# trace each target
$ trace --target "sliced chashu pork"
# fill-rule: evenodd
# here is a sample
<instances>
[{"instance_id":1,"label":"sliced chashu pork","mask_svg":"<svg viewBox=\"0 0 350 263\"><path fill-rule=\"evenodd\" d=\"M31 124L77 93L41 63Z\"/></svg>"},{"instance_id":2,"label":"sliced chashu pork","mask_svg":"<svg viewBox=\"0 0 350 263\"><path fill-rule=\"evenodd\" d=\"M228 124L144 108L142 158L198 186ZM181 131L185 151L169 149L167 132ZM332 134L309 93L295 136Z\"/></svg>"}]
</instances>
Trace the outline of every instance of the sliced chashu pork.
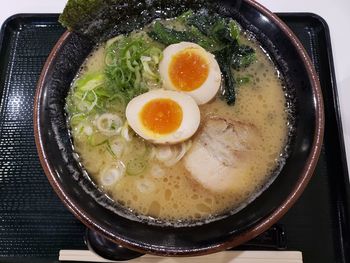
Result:
<instances>
[{"instance_id":1,"label":"sliced chashu pork","mask_svg":"<svg viewBox=\"0 0 350 263\"><path fill-rule=\"evenodd\" d=\"M258 130L254 125L217 117L213 117L206 120L197 135L190 150L184 158L186 168L193 179L203 187L212 192L224 192L231 189L237 179L249 170L249 165L256 157L257 147L260 136Z\"/></svg>"}]
</instances>

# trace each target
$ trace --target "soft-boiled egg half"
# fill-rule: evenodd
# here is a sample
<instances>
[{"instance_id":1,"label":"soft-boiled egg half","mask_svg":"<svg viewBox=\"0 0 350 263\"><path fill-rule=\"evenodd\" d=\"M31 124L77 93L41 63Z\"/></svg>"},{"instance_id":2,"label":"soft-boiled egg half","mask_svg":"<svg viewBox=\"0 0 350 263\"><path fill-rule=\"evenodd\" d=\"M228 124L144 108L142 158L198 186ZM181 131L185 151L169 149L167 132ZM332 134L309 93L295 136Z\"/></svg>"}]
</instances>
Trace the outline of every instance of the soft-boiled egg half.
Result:
<instances>
[{"instance_id":1,"label":"soft-boiled egg half","mask_svg":"<svg viewBox=\"0 0 350 263\"><path fill-rule=\"evenodd\" d=\"M137 134L145 139L154 143L163 144L167 143L172 144L183 141L191 137L196 131L200 123L200 112L197 104L192 97L184 93L175 91L158 89L160 90L156 90L150 91L136 97L129 102L126 109L126 117L130 126Z\"/></svg>"},{"instance_id":2,"label":"soft-boiled egg half","mask_svg":"<svg viewBox=\"0 0 350 263\"><path fill-rule=\"evenodd\" d=\"M182 42L170 45L163 50L163 58L159 65L159 70L163 83L164 88L183 92L194 98L198 105L200 105L208 102L215 96L219 89L221 84L221 73L220 68L214 56L197 44L189 42Z\"/></svg>"}]
</instances>

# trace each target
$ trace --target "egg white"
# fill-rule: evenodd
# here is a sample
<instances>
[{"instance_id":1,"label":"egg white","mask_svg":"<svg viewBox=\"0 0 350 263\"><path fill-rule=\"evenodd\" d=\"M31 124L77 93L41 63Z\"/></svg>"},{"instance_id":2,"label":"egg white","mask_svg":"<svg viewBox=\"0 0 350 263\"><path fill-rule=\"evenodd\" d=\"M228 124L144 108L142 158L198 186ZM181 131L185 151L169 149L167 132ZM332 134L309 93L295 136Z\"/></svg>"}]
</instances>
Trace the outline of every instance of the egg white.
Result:
<instances>
[{"instance_id":1,"label":"egg white","mask_svg":"<svg viewBox=\"0 0 350 263\"><path fill-rule=\"evenodd\" d=\"M205 57L209 64L209 70L207 78L203 84L199 87L191 91L180 91L189 95L194 98L198 105L204 104L210 101L217 93L220 87L221 83L221 73L220 68L215 58L215 56L208 52L203 48L195 43L187 42L181 42L179 43L170 45L164 49L163 54L163 58L159 65L159 70L163 83L163 88L168 89L174 90L178 90L174 85L171 80L169 74L169 67L171 63L173 56L182 51L188 49L196 49L200 52L203 57Z\"/></svg>"},{"instance_id":2,"label":"egg white","mask_svg":"<svg viewBox=\"0 0 350 263\"><path fill-rule=\"evenodd\" d=\"M160 89L158 90L153 90L136 97L129 102L126 109L126 118L131 128L141 137L151 142L158 144L173 144L181 142L191 137L198 129L200 122L200 112L197 104L192 97L180 92ZM140 114L143 108L146 104L155 99L169 99L174 101L181 107L183 115L182 121L178 129L173 132L165 134L158 134L144 127L140 118Z\"/></svg>"}]
</instances>

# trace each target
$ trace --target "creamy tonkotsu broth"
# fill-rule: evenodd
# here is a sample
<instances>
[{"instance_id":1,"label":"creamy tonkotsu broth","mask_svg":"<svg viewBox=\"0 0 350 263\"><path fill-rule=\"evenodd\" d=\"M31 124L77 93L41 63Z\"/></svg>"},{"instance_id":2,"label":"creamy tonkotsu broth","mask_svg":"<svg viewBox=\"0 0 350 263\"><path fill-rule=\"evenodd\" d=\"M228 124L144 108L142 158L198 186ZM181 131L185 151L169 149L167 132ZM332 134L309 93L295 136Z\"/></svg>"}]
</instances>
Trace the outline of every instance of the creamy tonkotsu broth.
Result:
<instances>
[{"instance_id":1,"label":"creamy tonkotsu broth","mask_svg":"<svg viewBox=\"0 0 350 263\"><path fill-rule=\"evenodd\" d=\"M198 106L200 113L200 122L198 130L188 139L176 143L160 144L141 138L127 123L125 109L132 98L151 90L161 89L163 81L158 68L163 55L161 52L168 46L151 39L146 33L155 23L140 31L134 31L129 37L136 36L158 49L143 56L142 60L147 62L151 72L141 71L141 83L136 95L126 98L120 92L110 99L114 92L104 92L104 86L110 85L105 74L107 65L112 65L115 61L110 57L117 53L109 50L111 43L120 41L121 36L99 45L87 59L78 74L67 99L67 110L75 149L81 162L91 178L112 198L138 215L147 216L169 222L181 220L196 222L209 220L229 212L238 210L254 199L270 181L283 163L282 157L288 138L286 99L281 79L274 65L260 45L245 32L241 31L238 42L254 48L255 54L254 61L248 66L237 70L231 69L236 79L236 99L233 105L229 105L222 95L222 89L208 102ZM179 29L178 20L167 20L164 24ZM146 66L140 62L134 63L131 59L130 69ZM119 59L127 59L134 54L125 52ZM121 66L112 68L116 71L125 69ZM185 109L182 114L187 114Z\"/></svg>"}]
</instances>

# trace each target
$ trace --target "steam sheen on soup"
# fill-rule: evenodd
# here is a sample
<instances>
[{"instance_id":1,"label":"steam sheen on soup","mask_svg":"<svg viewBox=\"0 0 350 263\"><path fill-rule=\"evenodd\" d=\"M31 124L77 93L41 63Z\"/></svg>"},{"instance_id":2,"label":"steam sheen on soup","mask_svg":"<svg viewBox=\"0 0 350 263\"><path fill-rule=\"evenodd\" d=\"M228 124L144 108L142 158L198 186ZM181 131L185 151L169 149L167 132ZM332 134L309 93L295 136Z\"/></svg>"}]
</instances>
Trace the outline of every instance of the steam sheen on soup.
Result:
<instances>
[{"instance_id":1,"label":"steam sheen on soup","mask_svg":"<svg viewBox=\"0 0 350 263\"><path fill-rule=\"evenodd\" d=\"M142 29L134 31L127 35L121 35L99 45L85 61L68 94L66 106L75 151L88 174L107 195L137 215L147 216L169 222L186 221L202 222L241 209L257 196L273 178L275 172L282 164L282 158L288 135L286 101L282 81L272 61L256 40L233 20L216 16L206 29L195 23L199 17L206 15L189 11L184 15L174 19L156 21Z\"/></svg>"}]
</instances>

